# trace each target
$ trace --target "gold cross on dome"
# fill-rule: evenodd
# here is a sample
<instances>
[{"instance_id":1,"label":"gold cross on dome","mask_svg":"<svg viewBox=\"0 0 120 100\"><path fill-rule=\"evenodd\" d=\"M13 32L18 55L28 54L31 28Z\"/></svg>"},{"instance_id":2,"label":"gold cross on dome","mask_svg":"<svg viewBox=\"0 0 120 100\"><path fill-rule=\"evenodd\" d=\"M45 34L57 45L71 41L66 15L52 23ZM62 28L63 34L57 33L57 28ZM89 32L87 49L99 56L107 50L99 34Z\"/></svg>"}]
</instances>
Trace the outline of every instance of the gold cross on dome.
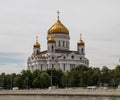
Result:
<instances>
[{"instance_id":1,"label":"gold cross on dome","mask_svg":"<svg viewBox=\"0 0 120 100\"><path fill-rule=\"evenodd\" d=\"M38 42L38 36L36 36L36 42Z\"/></svg>"},{"instance_id":2,"label":"gold cross on dome","mask_svg":"<svg viewBox=\"0 0 120 100\"><path fill-rule=\"evenodd\" d=\"M80 34L80 40L82 40L82 34Z\"/></svg>"},{"instance_id":3,"label":"gold cross on dome","mask_svg":"<svg viewBox=\"0 0 120 100\"><path fill-rule=\"evenodd\" d=\"M57 11L57 13L58 17L57 17L59 21L59 13L61 12Z\"/></svg>"}]
</instances>

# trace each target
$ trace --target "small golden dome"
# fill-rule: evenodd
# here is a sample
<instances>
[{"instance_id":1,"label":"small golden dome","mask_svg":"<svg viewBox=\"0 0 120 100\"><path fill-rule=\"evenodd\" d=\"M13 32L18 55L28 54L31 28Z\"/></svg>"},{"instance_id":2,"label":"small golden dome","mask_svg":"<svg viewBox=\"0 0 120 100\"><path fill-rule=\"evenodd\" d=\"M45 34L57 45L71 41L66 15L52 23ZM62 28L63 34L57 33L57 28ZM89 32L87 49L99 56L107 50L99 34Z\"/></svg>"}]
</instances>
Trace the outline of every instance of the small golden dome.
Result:
<instances>
[{"instance_id":1,"label":"small golden dome","mask_svg":"<svg viewBox=\"0 0 120 100\"><path fill-rule=\"evenodd\" d=\"M40 48L40 45L37 41L34 45L34 48Z\"/></svg>"},{"instance_id":2,"label":"small golden dome","mask_svg":"<svg viewBox=\"0 0 120 100\"><path fill-rule=\"evenodd\" d=\"M67 28L63 25L59 19L59 11L56 13L58 13L58 17L56 18L58 18L54 25L48 30L48 34L60 34L58 33L65 34L69 34L69 32Z\"/></svg>"},{"instance_id":3,"label":"small golden dome","mask_svg":"<svg viewBox=\"0 0 120 100\"><path fill-rule=\"evenodd\" d=\"M85 44L83 40L82 39L82 34L80 34L80 40L76 43L79 45L84 45Z\"/></svg>"},{"instance_id":4,"label":"small golden dome","mask_svg":"<svg viewBox=\"0 0 120 100\"><path fill-rule=\"evenodd\" d=\"M40 45L38 41L38 37L36 37L36 41L34 45L32 46L35 48L40 48Z\"/></svg>"},{"instance_id":5,"label":"small golden dome","mask_svg":"<svg viewBox=\"0 0 120 100\"><path fill-rule=\"evenodd\" d=\"M53 36L49 36L51 37L48 37L48 43L55 43L55 40Z\"/></svg>"},{"instance_id":6,"label":"small golden dome","mask_svg":"<svg viewBox=\"0 0 120 100\"><path fill-rule=\"evenodd\" d=\"M84 45L84 44L83 40L80 40L76 43L79 45Z\"/></svg>"}]
</instances>

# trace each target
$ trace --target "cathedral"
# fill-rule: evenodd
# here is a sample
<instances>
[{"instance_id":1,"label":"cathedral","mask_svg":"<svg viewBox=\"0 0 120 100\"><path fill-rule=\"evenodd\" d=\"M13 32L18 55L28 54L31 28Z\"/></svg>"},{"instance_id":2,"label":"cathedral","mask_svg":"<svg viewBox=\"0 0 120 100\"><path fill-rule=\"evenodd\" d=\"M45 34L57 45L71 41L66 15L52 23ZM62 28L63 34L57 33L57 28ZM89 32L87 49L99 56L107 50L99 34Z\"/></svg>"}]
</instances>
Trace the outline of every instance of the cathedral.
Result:
<instances>
[{"instance_id":1,"label":"cathedral","mask_svg":"<svg viewBox=\"0 0 120 100\"><path fill-rule=\"evenodd\" d=\"M82 35L80 35L80 39L75 45L77 46L77 50L76 51L70 50L70 38L69 34L70 34L68 29L63 25L59 18L59 11L58 14L57 20L53 26L48 30L47 37L47 50L43 51L41 51L41 46L39 42L38 41L38 37L36 37L36 41L33 46L33 52L31 56L29 57L28 58L27 62L28 70L32 71L32 72L37 69L43 71L44 71L51 68L60 69L64 71L69 71L73 68L74 68L78 65L83 65L88 67L89 65L89 61L86 57L85 59L85 43L82 39Z\"/></svg>"}]
</instances>

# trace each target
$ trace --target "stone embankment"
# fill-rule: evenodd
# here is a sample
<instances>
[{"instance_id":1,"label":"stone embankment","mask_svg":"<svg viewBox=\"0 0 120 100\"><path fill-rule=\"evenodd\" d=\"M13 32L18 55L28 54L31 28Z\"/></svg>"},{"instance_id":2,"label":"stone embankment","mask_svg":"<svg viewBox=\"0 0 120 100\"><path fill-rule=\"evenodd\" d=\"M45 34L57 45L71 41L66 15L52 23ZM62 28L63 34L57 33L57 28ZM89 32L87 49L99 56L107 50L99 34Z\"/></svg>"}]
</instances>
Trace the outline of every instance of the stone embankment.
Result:
<instances>
[{"instance_id":1,"label":"stone embankment","mask_svg":"<svg viewBox=\"0 0 120 100\"><path fill-rule=\"evenodd\" d=\"M120 100L120 90L118 89L57 89L53 90L0 90L0 100Z\"/></svg>"}]
</instances>

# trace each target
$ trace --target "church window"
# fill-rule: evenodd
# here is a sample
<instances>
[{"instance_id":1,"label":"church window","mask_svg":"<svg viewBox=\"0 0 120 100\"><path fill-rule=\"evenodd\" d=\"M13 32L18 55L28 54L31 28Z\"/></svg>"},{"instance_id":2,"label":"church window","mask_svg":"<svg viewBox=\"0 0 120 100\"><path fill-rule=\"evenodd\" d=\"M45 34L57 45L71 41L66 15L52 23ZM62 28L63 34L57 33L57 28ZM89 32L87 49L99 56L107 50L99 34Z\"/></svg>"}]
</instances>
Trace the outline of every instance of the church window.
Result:
<instances>
[{"instance_id":1,"label":"church window","mask_svg":"<svg viewBox=\"0 0 120 100\"><path fill-rule=\"evenodd\" d=\"M65 47L65 42L63 40L63 47Z\"/></svg>"},{"instance_id":2,"label":"church window","mask_svg":"<svg viewBox=\"0 0 120 100\"><path fill-rule=\"evenodd\" d=\"M72 54L71 58L74 59L74 56Z\"/></svg>"},{"instance_id":3,"label":"church window","mask_svg":"<svg viewBox=\"0 0 120 100\"><path fill-rule=\"evenodd\" d=\"M81 56L80 59L81 60L82 60Z\"/></svg>"},{"instance_id":4,"label":"church window","mask_svg":"<svg viewBox=\"0 0 120 100\"><path fill-rule=\"evenodd\" d=\"M39 50L37 50L37 55L39 52Z\"/></svg>"},{"instance_id":5,"label":"church window","mask_svg":"<svg viewBox=\"0 0 120 100\"><path fill-rule=\"evenodd\" d=\"M54 59L54 57L51 58Z\"/></svg>"},{"instance_id":6,"label":"church window","mask_svg":"<svg viewBox=\"0 0 120 100\"><path fill-rule=\"evenodd\" d=\"M68 42L66 40L66 47L68 47Z\"/></svg>"},{"instance_id":7,"label":"church window","mask_svg":"<svg viewBox=\"0 0 120 100\"><path fill-rule=\"evenodd\" d=\"M52 48L52 53L54 50L54 46L52 44L51 50Z\"/></svg>"},{"instance_id":8,"label":"church window","mask_svg":"<svg viewBox=\"0 0 120 100\"><path fill-rule=\"evenodd\" d=\"M60 40L58 44L60 48L61 45Z\"/></svg>"},{"instance_id":9,"label":"church window","mask_svg":"<svg viewBox=\"0 0 120 100\"><path fill-rule=\"evenodd\" d=\"M81 53L83 53L83 47L81 50Z\"/></svg>"}]
</instances>

